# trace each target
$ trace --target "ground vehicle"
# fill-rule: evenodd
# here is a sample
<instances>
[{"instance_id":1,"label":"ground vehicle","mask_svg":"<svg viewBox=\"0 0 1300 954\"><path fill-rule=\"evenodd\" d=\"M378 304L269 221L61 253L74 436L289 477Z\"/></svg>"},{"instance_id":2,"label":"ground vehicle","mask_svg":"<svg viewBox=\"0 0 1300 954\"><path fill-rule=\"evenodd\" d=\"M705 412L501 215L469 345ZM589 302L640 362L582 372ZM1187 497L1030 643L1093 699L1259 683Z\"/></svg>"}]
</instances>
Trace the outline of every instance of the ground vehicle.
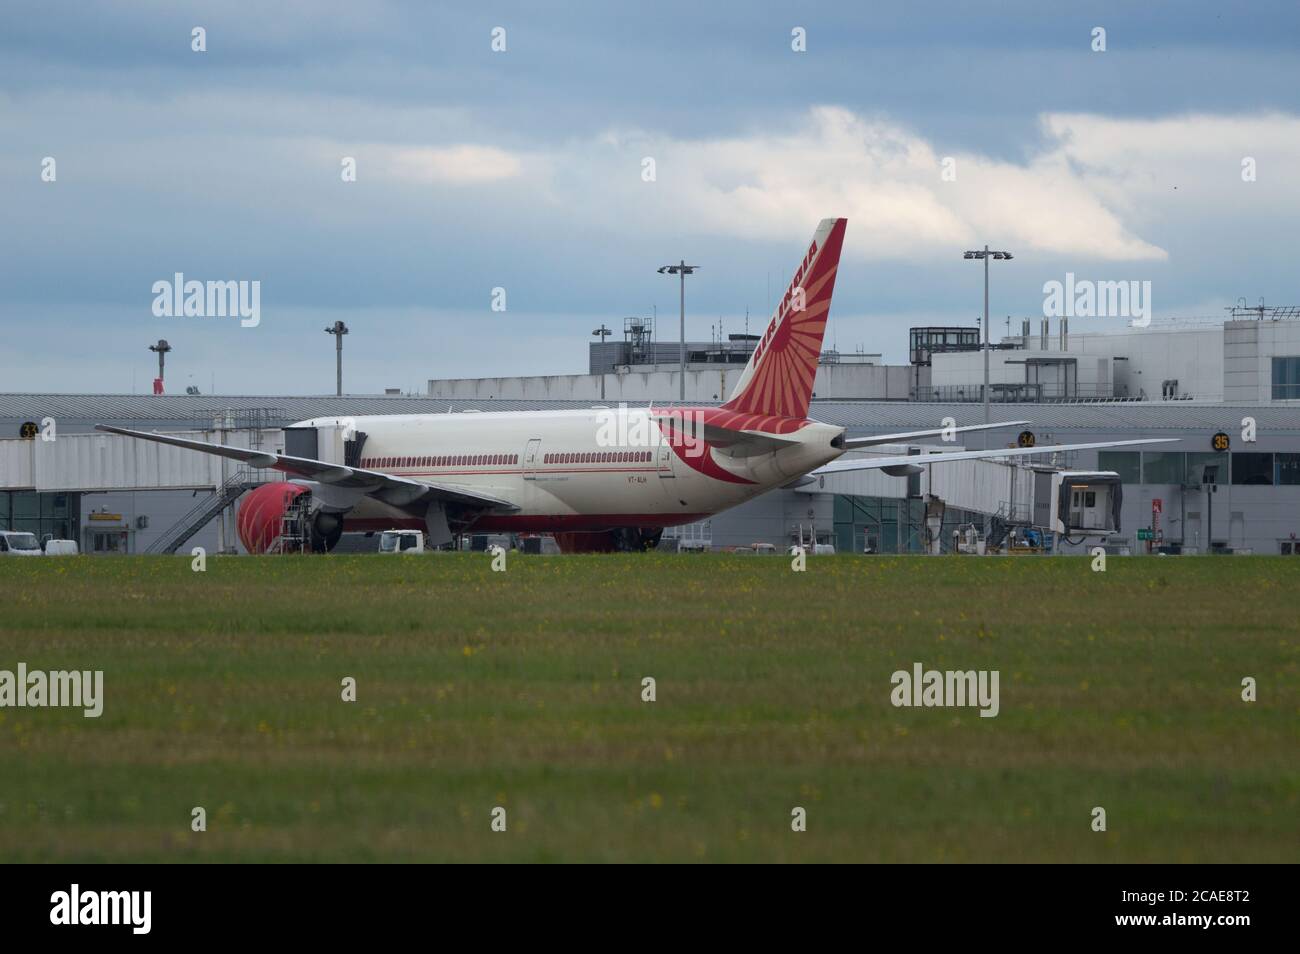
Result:
<instances>
[{"instance_id":1,"label":"ground vehicle","mask_svg":"<svg viewBox=\"0 0 1300 954\"><path fill-rule=\"evenodd\" d=\"M7 531L0 531L0 556L41 556L42 552L35 535L29 532Z\"/></svg>"},{"instance_id":2,"label":"ground vehicle","mask_svg":"<svg viewBox=\"0 0 1300 954\"><path fill-rule=\"evenodd\" d=\"M823 555L834 555L836 552L834 545L829 543L816 543L812 544L794 544L789 548L788 555L796 555L796 551L802 548L805 554L818 556Z\"/></svg>"},{"instance_id":3,"label":"ground vehicle","mask_svg":"<svg viewBox=\"0 0 1300 954\"><path fill-rule=\"evenodd\" d=\"M76 541L65 539L47 539L43 547L45 555L50 556L77 555L79 551Z\"/></svg>"},{"instance_id":4,"label":"ground vehicle","mask_svg":"<svg viewBox=\"0 0 1300 954\"><path fill-rule=\"evenodd\" d=\"M520 552L527 554L552 555L561 553L561 549L552 535L533 535L520 538Z\"/></svg>"},{"instance_id":5,"label":"ground vehicle","mask_svg":"<svg viewBox=\"0 0 1300 954\"><path fill-rule=\"evenodd\" d=\"M379 553L387 553L420 554L425 552L424 537L422 531L394 529L382 532L380 538Z\"/></svg>"}]
</instances>

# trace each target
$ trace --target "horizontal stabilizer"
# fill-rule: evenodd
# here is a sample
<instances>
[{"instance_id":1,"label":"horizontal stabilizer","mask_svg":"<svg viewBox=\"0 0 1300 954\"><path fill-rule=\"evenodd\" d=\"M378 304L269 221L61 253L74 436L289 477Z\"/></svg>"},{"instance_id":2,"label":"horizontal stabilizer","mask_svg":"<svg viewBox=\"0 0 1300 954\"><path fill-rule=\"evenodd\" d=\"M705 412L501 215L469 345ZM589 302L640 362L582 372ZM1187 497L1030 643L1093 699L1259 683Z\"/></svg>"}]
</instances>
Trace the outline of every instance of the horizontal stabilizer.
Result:
<instances>
[{"instance_id":1,"label":"horizontal stabilizer","mask_svg":"<svg viewBox=\"0 0 1300 954\"><path fill-rule=\"evenodd\" d=\"M1020 447L928 454L840 459L825 465L812 472L814 476L875 469L886 470L897 467L925 466L953 461L1044 455L1062 452L1178 442L1178 438L1163 438L1044 446L1024 448Z\"/></svg>"},{"instance_id":2,"label":"horizontal stabilizer","mask_svg":"<svg viewBox=\"0 0 1300 954\"><path fill-rule=\"evenodd\" d=\"M843 445L847 450L888 444L905 443L909 441L935 437L946 437L947 435L1026 425L1030 423L1029 421L1009 421L949 428L942 428L856 438L846 438Z\"/></svg>"}]
</instances>

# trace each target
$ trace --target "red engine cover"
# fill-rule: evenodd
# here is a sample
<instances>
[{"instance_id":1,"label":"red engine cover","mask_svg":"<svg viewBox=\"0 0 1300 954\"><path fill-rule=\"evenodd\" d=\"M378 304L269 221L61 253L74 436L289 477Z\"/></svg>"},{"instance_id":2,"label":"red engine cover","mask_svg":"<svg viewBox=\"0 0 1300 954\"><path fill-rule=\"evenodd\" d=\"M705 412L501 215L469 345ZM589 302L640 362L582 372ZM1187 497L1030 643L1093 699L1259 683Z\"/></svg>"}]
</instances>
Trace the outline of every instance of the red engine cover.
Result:
<instances>
[{"instance_id":1,"label":"red engine cover","mask_svg":"<svg viewBox=\"0 0 1300 954\"><path fill-rule=\"evenodd\" d=\"M248 552L258 554L272 550L277 546L282 527L282 518L289 504L301 494L307 492L307 488L301 485L287 482L273 482L256 487L244 496L238 511L236 523L239 539Z\"/></svg>"}]
</instances>

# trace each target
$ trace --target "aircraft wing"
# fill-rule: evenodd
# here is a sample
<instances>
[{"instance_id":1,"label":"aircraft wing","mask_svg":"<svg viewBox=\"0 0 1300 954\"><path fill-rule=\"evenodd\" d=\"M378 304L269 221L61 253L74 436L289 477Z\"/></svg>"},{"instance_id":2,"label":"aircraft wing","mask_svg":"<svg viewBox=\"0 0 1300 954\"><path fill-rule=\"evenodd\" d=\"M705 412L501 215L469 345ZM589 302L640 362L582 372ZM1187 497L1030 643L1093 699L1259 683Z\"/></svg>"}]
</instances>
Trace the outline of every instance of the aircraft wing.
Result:
<instances>
[{"instance_id":1,"label":"aircraft wing","mask_svg":"<svg viewBox=\"0 0 1300 954\"><path fill-rule=\"evenodd\" d=\"M1044 455L1059 452L1178 442L1178 438L1163 438L1027 447L1020 447L872 458L868 457L836 460L811 472L809 476L819 476L853 471L896 468L901 473L909 472L911 467L952 461L1039 455Z\"/></svg>"},{"instance_id":2,"label":"aircraft wing","mask_svg":"<svg viewBox=\"0 0 1300 954\"><path fill-rule=\"evenodd\" d=\"M97 430L184 448L240 461L254 468L272 469L335 487L358 491L395 506L405 506L437 500L468 506L501 511L513 511L519 508L508 501L459 487L423 482L370 470L345 466L316 460L228 446L151 432L136 431L107 425L96 425Z\"/></svg>"},{"instance_id":3,"label":"aircraft wing","mask_svg":"<svg viewBox=\"0 0 1300 954\"><path fill-rule=\"evenodd\" d=\"M853 449L880 445L884 444L903 443L914 440L932 437L941 437L947 434L961 433L1016 426L1028 425L1030 421L1008 421L995 423L971 425L951 428L943 428L856 438L845 438L844 445L846 449Z\"/></svg>"}]
</instances>

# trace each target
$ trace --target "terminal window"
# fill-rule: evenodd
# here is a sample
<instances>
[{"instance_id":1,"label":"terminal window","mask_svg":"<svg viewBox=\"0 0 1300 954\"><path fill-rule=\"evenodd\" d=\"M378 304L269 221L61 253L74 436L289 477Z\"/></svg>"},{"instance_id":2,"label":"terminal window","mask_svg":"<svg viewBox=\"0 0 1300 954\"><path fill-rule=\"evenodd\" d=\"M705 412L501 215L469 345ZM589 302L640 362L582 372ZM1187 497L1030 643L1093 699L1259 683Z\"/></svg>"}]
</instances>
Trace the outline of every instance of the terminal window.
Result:
<instances>
[{"instance_id":1,"label":"terminal window","mask_svg":"<svg viewBox=\"0 0 1300 954\"><path fill-rule=\"evenodd\" d=\"M1272 357L1272 400L1285 400L1300 399L1300 356Z\"/></svg>"},{"instance_id":2,"label":"terminal window","mask_svg":"<svg viewBox=\"0 0 1300 954\"><path fill-rule=\"evenodd\" d=\"M1185 472L1185 454L1180 452L1147 452L1142 454L1142 483L1147 484L1182 484Z\"/></svg>"},{"instance_id":3,"label":"terminal window","mask_svg":"<svg viewBox=\"0 0 1300 954\"><path fill-rule=\"evenodd\" d=\"M1247 452L1239 452L1232 455L1232 465L1231 482L1235 485L1272 485L1274 481L1274 457L1273 453Z\"/></svg>"},{"instance_id":4,"label":"terminal window","mask_svg":"<svg viewBox=\"0 0 1300 954\"><path fill-rule=\"evenodd\" d=\"M1277 485L1300 485L1300 454L1292 453L1277 453L1275 471Z\"/></svg>"},{"instance_id":5,"label":"terminal window","mask_svg":"<svg viewBox=\"0 0 1300 954\"><path fill-rule=\"evenodd\" d=\"M1098 455L1098 469L1105 471L1112 471L1118 474L1123 484L1140 484L1140 452L1101 451Z\"/></svg>"}]
</instances>

